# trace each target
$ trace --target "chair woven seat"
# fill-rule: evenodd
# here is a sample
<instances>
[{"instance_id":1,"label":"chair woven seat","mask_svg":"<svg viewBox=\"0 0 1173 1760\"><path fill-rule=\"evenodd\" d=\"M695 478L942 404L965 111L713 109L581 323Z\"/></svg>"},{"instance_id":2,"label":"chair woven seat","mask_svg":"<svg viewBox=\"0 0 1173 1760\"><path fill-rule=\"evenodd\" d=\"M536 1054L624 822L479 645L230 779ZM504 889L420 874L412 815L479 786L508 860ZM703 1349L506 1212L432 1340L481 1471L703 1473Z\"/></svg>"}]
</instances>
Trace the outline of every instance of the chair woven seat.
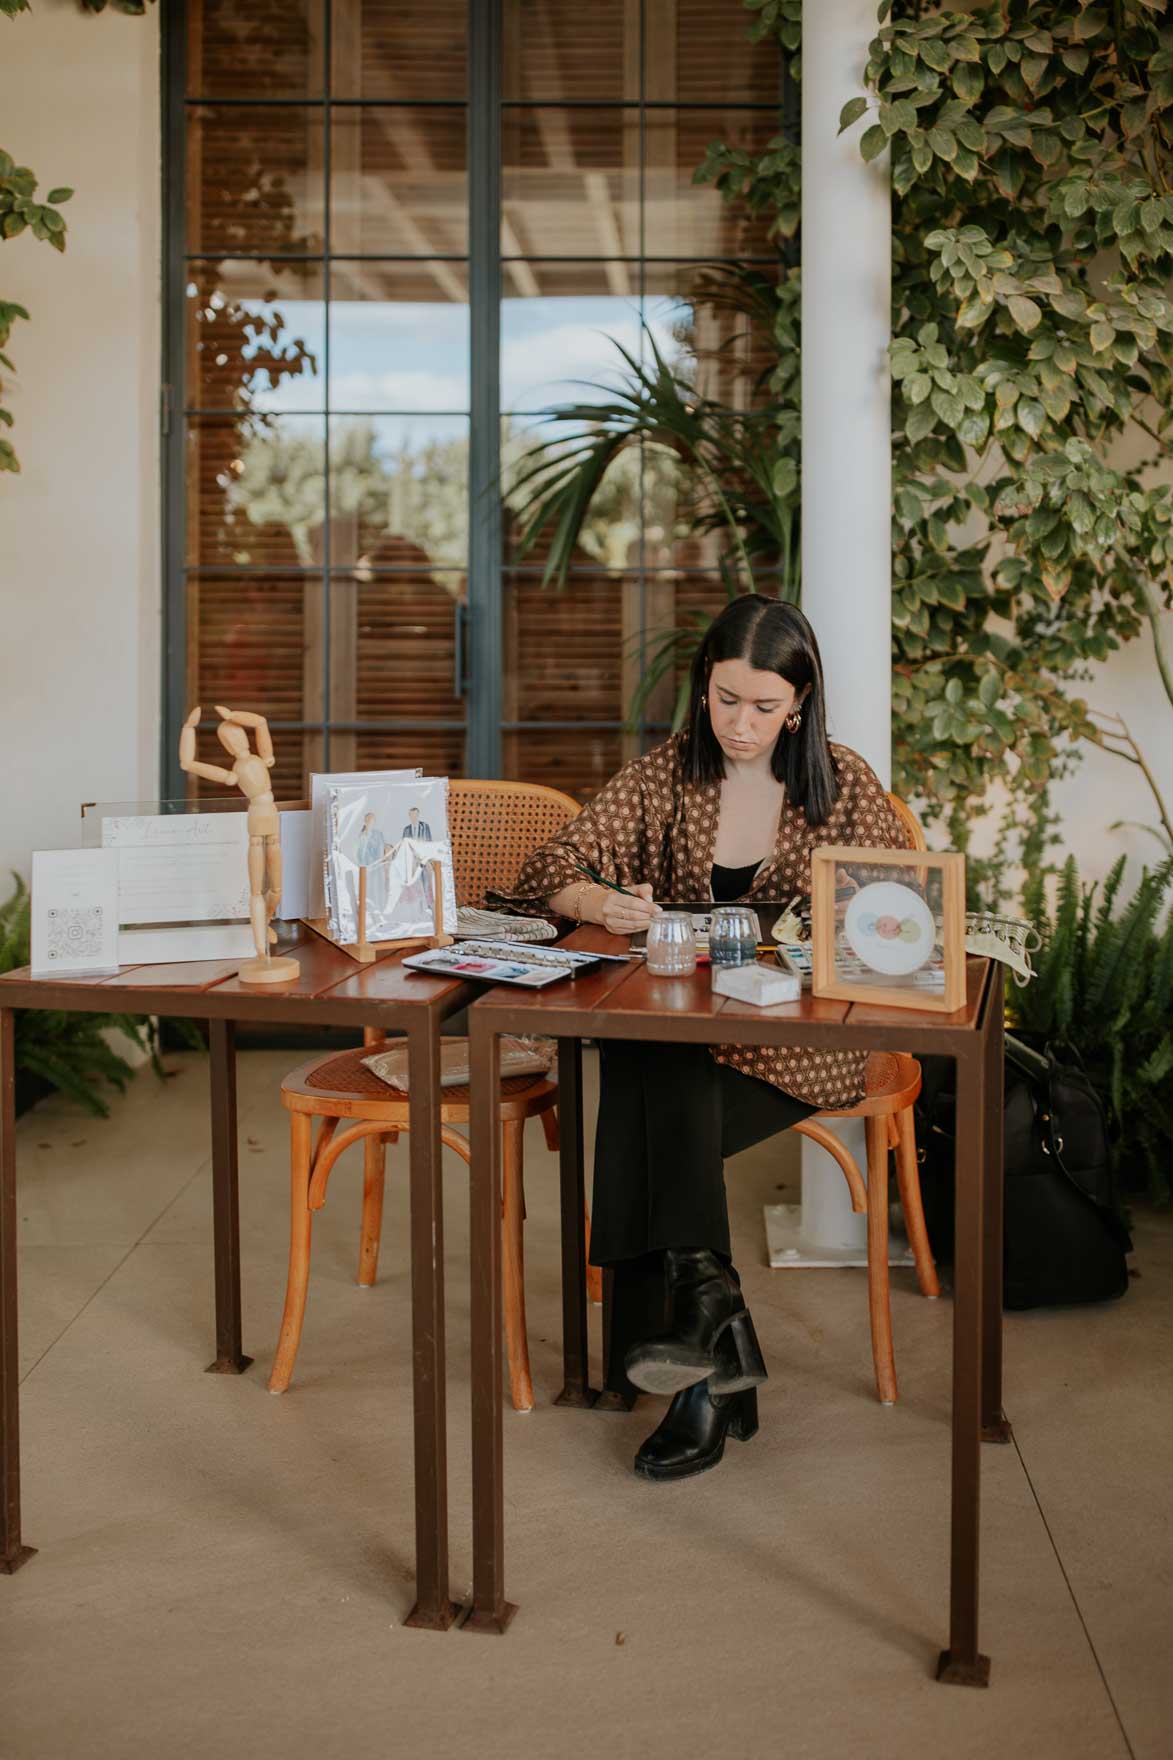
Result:
<instances>
[{"instance_id":1,"label":"chair woven seat","mask_svg":"<svg viewBox=\"0 0 1173 1760\"><path fill-rule=\"evenodd\" d=\"M869 1098L885 1095L902 1086L907 1079L908 1056L884 1052L869 1053L865 1074L865 1092Z\"/></svg>"}]
</instances>

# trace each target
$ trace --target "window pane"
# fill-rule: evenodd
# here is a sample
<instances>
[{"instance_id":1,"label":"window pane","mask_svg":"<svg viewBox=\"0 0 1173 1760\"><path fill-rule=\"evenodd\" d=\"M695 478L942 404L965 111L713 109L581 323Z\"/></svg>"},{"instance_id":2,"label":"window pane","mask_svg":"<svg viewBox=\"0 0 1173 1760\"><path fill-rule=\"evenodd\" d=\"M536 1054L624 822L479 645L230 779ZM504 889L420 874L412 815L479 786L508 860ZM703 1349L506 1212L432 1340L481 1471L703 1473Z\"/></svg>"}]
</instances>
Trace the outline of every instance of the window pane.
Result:
<instances>
[{"instance_id":1,"label":"window pane","mask_svg":"<svg viewBox=\"0 0 1173 1760\"><path fill-rule=\"evenodd\" d=\"M468 423L464 418L384 417L337 418L330 423L331 560L334 565L356 564L370 568L404 566L426 569L463 567L467 561Z\"/></svg>"},{"instance_id":2,"label":"window pane","mask_svg":"<svg viewBox=\"0 0 1173 1760\"><path fill-rule=\"evenodd\" d=\"M322 768L321 735L293 729L278 729L273 732L275 763L271 773L272 788L277 802L301 801L308 795L308 772ZM201 728L197 735L197 757L208 764L224 766L229 760L215 733L215 710L209 705L204 709L205 718L211 717L211 725ZM188 775L184 777L186 799L225 801L229 792L224 785L208 779Z\"/></svg>"},{"instance_id":3,"label":"window pane","mask_svg":"<svg viewBox=\"0 0 1173 1760\"><path fill-rule=\"evenodd\" d=\"M546 263L524 264L533 273L528 297L513 296L507 282L501 309L501 408L510 412L537 411L561 403L598 403L611 394L627 375L617 343L638 359L641 342L638 264L572 265L575 273L562 276L563 290L550 293L539 291L547 284ZM582 294L571 291L576 282L584 287Z\"/></svg>"},{"instance_id":4,"label":"window pane","mask_svg":"<svg viewBox=\"0 0 1173 1760\"><path fill-rule=\"evenodd\" d=\"M241 6L239 0L196 0L188 8L187 59L187 88L192 96L291 98L319 96L322 92L324 64L324 0L284 0L279 4Z\"/></svg>"},{"instance_id":5,"label":"window pane","mask_svg":"<svg viewBox=\"0 0 1173 1760\"><path fill-rule=\"evenodd\" d=\"M582 804L598 791L619 769L624 760L620 730L578 730L563 732L520 730L503 734L502 773L508 779L535 783L561 790Z\"/></svg>"},{"instance_id":6,"label":"window pane","mask_svg":"<svg viewBox=\"0 0 1173 1760\"><path fill-rule=\"evenodd\" d=\"M271 721L300 721L315 709L315 680L306 678L306 637L320 617L321 577L289 575L257 578L201 574L188 576L187 601L189 699L202 704L259 705Z\"/></svg>"},{"instance_id":7,"label":"window pane","mask_svg":"<svg viewBox=\"0 0 1173 1760\"><path fill-rule=\"evenodd\" d=\"M276 411L322 409L325 378L323 279L318 268L296 263L260 263L223 260L215 264L197 261L189 265L186 289L187 358L186 365L188 407Z\"/></svg>"},{"instance_id":8,"label":"window pane","mask_svg":"<svg viewBox=\"0 0 1173 1760\"><path fill-rule=\"evenodd\" d=\"M467 251L467 134L465 108L374 107L332 110L331 116L331 250L339 254L375 254L420 256L465 255ZM460 284L464 286L464 269L454 267Z\"/></svg>"},{"instance_id":9,"label":"window pane","mask_svg":"<svg viewBox=\"0 0 1173 1760\"><path fill-rule=\"evenodd\" d=\"M451 777L465 775L465 733L459 729L422 729L416 730L367 731L354 736L354 768L360 770L372 769L421 767L426 775ZM339 735L331 736L331 763L335 762Z\"/></svg>"},{"instance_id":10,"label":"window pane","mask_svg":"<svg viewBox=\"0 0 1173 1760\"><path fill-rule=\"evenodd\" d=\"M626 710L621 698L621 661L625 614L629 618L633 600L638 611L638 582L602 572L572 574L566 589L542 588L540 576L507 572L504 583L504 720L621 720Z\"/></svg>"},{"instance_id":11,"label":"window pane","mask_svg":"<svg viewBox=\"0 0 1173 1760\"><path fill-rule=\"evenodd\" d=\"M634 299L638 294L641 264L636 260L505 258L502 265L503 299L587 297L611 297L627 300Z\"/></svg>"},{"instance_id":12,"label":"window pane","mask_svg":"<svg viewBox=\"0 0 1173 1760\"><path fill-rule=\"evenodd\" d=\"M416 100L465 97L467 89L467 36L469 0L334 0L332 15L333 96L344 98Z\"/></svg>"},{"instance_id":13,"label":"window pane","mask_svg":"<svg viewBox=\"0 0 1173 1760\"><path fill-rule=\"evenodd\" d=\"M507 657L503 717L505 721L625 721L633 715L637 691L646 670L657 666L661 640L680 626L689 607L702 601L694 591L679 600L677 573L669 571L659 575L573 573L564 589L542 588L540 578L526 573L505 574L503 648ZM670 668L656 678L641 709L641 720L668 723L672 716L679 681ZM623 731L623 760L638 755L638 735Z\"/></svg>"},{"instance_id":14,"label":"window pane","mask_svg":"<svg viewBox=\"0 0 1173 1760\"><path fill-rule=\"evenodd\" d=\"M535 449L544 442L555 441L557 446L543 455L553 465L573 449L580 449L592 431L531 416L502 418L502 477L504 506L502 512L503 552L505 560L544 566L549 555L554 519L522 556L519 547L522 533L543 483L518 480L541 460ZM571 566L590 570L627 568L639 564L641 476L640 450L636 444L619 450L592 499L571 556Z\"/></svg>"},{"instance_id":15,"label":"window pane","mask_svg":"<svg viewBox=\"0 0 1173 1760\"><path fill-rule=\"evenodd\" d=\"M246 255L275 253L313 254L321 249L323 226L322 187L323 131L320 111L297 105L264 107L199 105L188 109L188 250Z\"/></svg>"},{"instance_id":16,"label":"window pane","mask_svg":"<svg viewBox=\"0 0 1173 1760\"><path fill-rule=\"evenodd\" d=\"M328 606L329 641L328 660L331 764L337 768L356 768L362 735L345 724L366 721L464 722L464 701L454 692L456 607L466 593L463 573L430 572L424 567L392 576L373 576L359 567L351 576L331 576ZM319 645L318 668L325 669L326 655Z\"/></svg>"},{"instance_id":17,"label":"window pane","mask_svg":"<svg viewBox=\"0 0 1173 1760\"><path fill-rule=\"evenodd\" d=\"M336 411L466 412L469 406L469 318L463 266L447 262L334 262L331 272L330 345L330 403Z\"/></svg>"},{"instance_id":18,"label":"window pane","mask_svg":"<svg viewBox=\"0 0 1173 1760\"><path fill-rule=\"evenodd\" d=\"M504 255L638 256L640 251L639 208L640 112L608 108L579 110L544 107L531 110L504 110L502 124L502 251Z\"/></svg>"},{"instance_id":19,"label":"window pane","mask_svg":"<svg viewBox=\"0 0 1173 1760\"><path fill-rule=\"evenodd\" d=\"M772 330L777 306L777 273L769 266L678 264L649 263L646 267L644 300L645 358L649 358L651 341L678 376L695 386L702 396L733 409L760 407L775 401L768 379L778 360L778 346Z\"/></svg>"},{"instance_id":20,"label":"window pane","mask_svg":"<svg viewBox=\"0 0 1173 1760\"><path fill-rule=\"evenodd\" d=\"M322 561L322 533L325 511L325 421L307 415L255 418L201 417L188 421L187 500L188 562L215 563L283 570L312 567Z\"/></svg>"},{"instance_id":21,"label":"window pane","mask_svg":"<svg viewBox=\"0 0 1173 1760\"><path fill-rule=\"evenodd\" d=\"M639 99L639 54L640 0L593 0L586 6L556 7L547 0L505 0L503 20L503 89L505 98L548 101Z\"/></svg>"},{"instance_id":22,"label":"window pane","mask_svg":"<svg viewBox=\"0 0 1173 1760\"><path fill-rule=\"evenodd\" d=\"M643 505L645 565L650 568L697 568L717 570L720 557L733 547L728 528L722 523L714 530L697 530L697 522L713 503L703 495L700 483L675 454L662 447L650 444L646 449ZM729 490L730 479L722 486Z\"/></svg>"},{"instance_id":23,"label":"window pane","mask_svg":"<svg viewBox=\"0 0 1173 1760\"><path fill-rule=\"evenodd\" d=\"M647 568L663 568L719 570L723 556L738 565L738 549L718 503L695 473L687 469L675 454L650 443L645 451L644 508L644 561ZM762 494L733 454L723 455L720 445L721 431L714 422L706 449L727 501L761 502ZM771 517L747 523L745 535L752 570L779 570L783 564ZM746 451L766 450L774 444L770 416L765 412L749 431L736 436ZM798 540L796 507L789 543L794 551Z\"/></svg>"},{"instance_id":24,"label":"window pane","mask_svg":"<svg viewBox=\"0 0 1173 1760\"><path fill-rule=\"evenodd\" d=\"M772 37L756 44L749 39L753 18L734 0L732 4L715 4L713 0L675 0L671 8L647 7L645 61L650 86L646 96L691 103L736 103L777 102L781 79L781 55ZM673 91L651 90L656 69L674 68Z\"/></svg>"},{"instance_id":25,"label":"window pane","mask_svg":"<svg viewBox=\"0 0 1173 1760\"><path fill-rule=\"evenodd\" d=\"M771 112L730 110L650 110L645 113L646 143L644 239L648 257L737 258L777 256L777 246L767 238L772 214L750 215L743 201L727 202L713 184L693 185L693 172L702 162L709 144L717 140L744 151L761 152L780 131L779 117Z\"/></svg>"},{"instance_id":26,"label":"window pane","mask_svg":"<svg viewBox=\"0 0 1173 1760\"><path fill-rule=\"evenodd\" d=\"M354 720L417 720L421 722L463 720L463 699L454 693L456 606L467 597L464 573L421 570L404 574L332 581L331 596L347 606L354 621L357 659L353 714ZM331 718L345 719L342 707L332 699Z\"/></svg>"}]
</instances>

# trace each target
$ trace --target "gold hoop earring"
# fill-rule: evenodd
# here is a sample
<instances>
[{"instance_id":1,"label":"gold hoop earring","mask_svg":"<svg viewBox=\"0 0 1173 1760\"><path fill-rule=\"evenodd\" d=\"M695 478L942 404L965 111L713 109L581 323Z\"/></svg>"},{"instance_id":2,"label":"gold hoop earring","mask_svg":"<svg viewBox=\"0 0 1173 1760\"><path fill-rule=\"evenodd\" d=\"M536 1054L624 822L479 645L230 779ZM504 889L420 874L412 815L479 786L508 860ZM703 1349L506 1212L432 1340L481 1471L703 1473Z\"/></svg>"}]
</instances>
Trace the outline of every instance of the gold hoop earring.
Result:
<instances>
[{"instance_id":1,"label":"gold hoop earring","mask_svg":"<svg viewBox=\"0 0 1173 1760\"><path fill-rule=\"evenodd\" d=\"M802 720L802 715L801 710L796 708L789 712L785 718L784 725L789 732L794 733L798 731L801 726Z\"/></svg>"}]
</instances>

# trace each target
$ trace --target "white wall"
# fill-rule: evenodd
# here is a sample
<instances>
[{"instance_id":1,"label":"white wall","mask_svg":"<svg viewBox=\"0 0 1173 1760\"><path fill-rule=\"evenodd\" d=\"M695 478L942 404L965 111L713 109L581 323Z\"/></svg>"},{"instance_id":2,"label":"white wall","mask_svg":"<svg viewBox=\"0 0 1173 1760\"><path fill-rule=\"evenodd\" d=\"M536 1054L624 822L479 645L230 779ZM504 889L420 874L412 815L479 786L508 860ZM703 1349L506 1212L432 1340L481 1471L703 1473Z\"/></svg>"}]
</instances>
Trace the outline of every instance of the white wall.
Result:
<instances>
[{"instance_id":1,"label":"white wall","mask_svg":"<svg viewBox=\"0 0 1173 1760\"><path fill-rule=\"evenodd\" d=\"M78 807L83 800L148 798L157 794L160 697L160 493L158 415L160 368L160 157L158 8L143 17L84 14L74 0L37 0L32 13L0 21L0 145L38 174L40 194L68 185L77 193L63 209L70 230L64 256L26 234L0 245L0 295L28 307L31 321L16 325L7 350L19 372L5 378L21 475L0 474L0 747L4 754L0 823L0 897L13 866L27 875L29 850L78 842Z\"/></svg>"},{"instance_id":2,"label":"white wall","mask_svg":"<svg viewBox=\"0 0 1173 1760\"><path fill-rule=\"evenodd\" d=\"M1109 826L1120 819L1155 827L1160 826L1152 794L1138 767L1085 744L1083 762L1075 775L1053 788L1053 803L1062 820L1061 830L1066 848L1056 855L1075 854L1084 880L1101 879L1122 853L1129 855L1129 874L1135 878L1143 863L1151 866L1162 858L1162 848L1151 834L1131 827L1109 832ZM1095 669L1093 679L1075 688L1091 707L1123 717L1157 783L1169 816L1173 819L1173 706L1164 692L1157 669L1151 632L1146 628L1140 637ZM1165 649L1173 649L1173 612L1163 614Z\"/></svg>"}]
</instances>

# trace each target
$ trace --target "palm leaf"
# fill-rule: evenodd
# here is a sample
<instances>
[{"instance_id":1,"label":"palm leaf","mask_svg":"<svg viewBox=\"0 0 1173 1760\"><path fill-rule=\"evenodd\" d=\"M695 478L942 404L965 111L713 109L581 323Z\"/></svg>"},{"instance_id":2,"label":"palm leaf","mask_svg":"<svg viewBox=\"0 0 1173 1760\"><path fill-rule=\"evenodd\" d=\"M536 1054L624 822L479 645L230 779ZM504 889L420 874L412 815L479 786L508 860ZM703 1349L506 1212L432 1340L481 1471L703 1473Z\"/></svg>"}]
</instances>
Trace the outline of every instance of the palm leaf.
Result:
<instances>
[{"instance_id":1,"label":"palm leaf","mask_svg":"<svg viewBox=\"0 0 1173 1760\"><path fill-rule=\"evenodd\" d=\"M776 421L768 410L734 411L706 399L666 361L649 326L643 328L650 360L644 364L613 338L626 379L619 390L597 385L598 400L555 405L546 420L573 433L540 438L517 459L503 491L521 522L520 552L526 555L544 532L553 533L542 585L565 585L589 507L611 465L625 448L638 440L667 448L695 473L703 504L695 517L694 530L726 530L739 561L743 586L752 583L751 554L792 554L796 489L784 497L773 490L773 471L778 454Z\"/></svg>"}]
</instances>

